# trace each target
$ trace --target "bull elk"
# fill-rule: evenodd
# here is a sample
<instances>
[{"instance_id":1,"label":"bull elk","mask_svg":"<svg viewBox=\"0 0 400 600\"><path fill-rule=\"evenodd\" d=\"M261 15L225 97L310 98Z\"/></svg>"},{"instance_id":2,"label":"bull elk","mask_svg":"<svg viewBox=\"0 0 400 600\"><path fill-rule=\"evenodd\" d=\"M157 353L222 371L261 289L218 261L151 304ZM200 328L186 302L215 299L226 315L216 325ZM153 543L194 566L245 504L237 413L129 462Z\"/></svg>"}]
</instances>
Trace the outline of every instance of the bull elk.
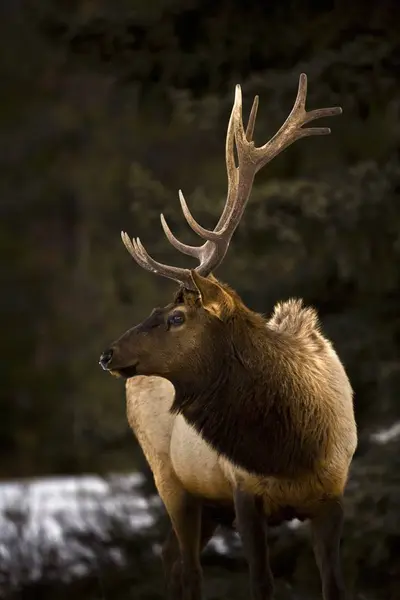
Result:
<instances>
[{"instance_id":1,"label":"bull elk","mask_svg":"<svg viewBox=\"0 0 400 600\"><path fill-rule=\"evenodd\" d=\"M322 334L316 311L295 299L277 304L268 320L248 308L234 290L210 273L220 265L244 211L257 172L292 143L305 136L330 134L330 128L302 128L308 122L342 113L340 107L305 111L307 75L301 74L295 106L278 132L265 144L257 148L252 140L259 97L255 98L245 132L243 124L241 87L237 85L226 137L227 199L221 216L213 232L205 229L195 221L180 191L180 204L189 226L206 242L197 248L178 241L161 215L162 228L171 244L182 253L197 258L200 264L193 270L161 264L150 257L140 240L121 233L125 247L141 267L180 283L172 303L156 309L142 323L128 330L99 357L102 368L126 379L127 417L154 475L156 486L173 526L162 551L168 593L174 599L199 600L202 596L202 574L199 555L220 522L231 523L235 519L249 566L252 595L255 600L270 600L273 592L273 579L268 561L267 525L291 518L311 521L313 548L320 573L324 600L343 600L346 594L338 555L343 519L342 499L357 440L352 389L343 366L330 341Z\"/></svg>"}]
</instances>

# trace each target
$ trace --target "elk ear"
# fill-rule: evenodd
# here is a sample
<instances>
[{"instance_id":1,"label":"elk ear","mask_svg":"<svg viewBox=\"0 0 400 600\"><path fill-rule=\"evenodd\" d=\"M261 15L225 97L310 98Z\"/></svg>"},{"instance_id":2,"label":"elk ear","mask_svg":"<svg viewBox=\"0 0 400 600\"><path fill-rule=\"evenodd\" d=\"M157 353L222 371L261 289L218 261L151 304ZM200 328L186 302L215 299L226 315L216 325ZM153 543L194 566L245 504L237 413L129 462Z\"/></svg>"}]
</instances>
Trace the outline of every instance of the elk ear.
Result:
<instances>
[{"instance_id":1,"label":"elk ear","mask_svg":"<svg viewBox=\"0 0 400 600\"><path fill-rule=\"evenodd\" d=\"M199 293L201 302L203 307L212 314L222 320L231 314L234 308L234 299L223 288L211 274L209 277L204 277L199 274L195 270L191 270L191 275L195 286Z\"/></svg>"}]
</instances>

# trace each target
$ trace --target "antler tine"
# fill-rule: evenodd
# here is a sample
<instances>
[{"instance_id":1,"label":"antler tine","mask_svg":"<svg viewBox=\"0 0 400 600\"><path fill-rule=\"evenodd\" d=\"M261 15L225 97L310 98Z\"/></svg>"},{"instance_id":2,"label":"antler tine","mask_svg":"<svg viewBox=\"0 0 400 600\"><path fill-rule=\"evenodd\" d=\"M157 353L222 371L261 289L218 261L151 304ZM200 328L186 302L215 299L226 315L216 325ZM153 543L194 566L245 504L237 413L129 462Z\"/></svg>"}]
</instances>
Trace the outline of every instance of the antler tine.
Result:
<instances>
[{"instance_id":1,"label":"antler tine","mask_svg":"<svg viewBox=\"0 0 400 600\"><path fill-rule=\"evenodd\" d=\"M253 137L256 118L258 109L259 101L259 97L257 94L254 99L249 118L248 123L246 130L246 137L249 142L251 142Z\"/></svg>"},{"instance_id":2,"label":"antler tine","mask_svg":"<svg viewBox=\"0 0 400 600\"><path fill-rule=\"evenodd\" d=\"M185 199L181 190L178 191L182 211L187 222L194 232L198 234L202 239L213 241L217 242L219 238L218 233L206 229L199 225L192 215L188 207Z\"/></svg>"},{"instance_id":3,"label":"antler tine","mask_svg":"<svg viewBox=\"0 0 400 600\"><path fill-rule=\"evenodd\" d=\"M193 285L189 269L174 267L156 261L148 254L139 238L131 240L126 232L121 232L121 236L123 244L139 266L149 271L163 276L183 284L190 289Z\"/></svg>"},{"instance_id":4,"label":"antler tine","mask_svg":"<svg viewBox=\"0 0 400 600\"><path fill-rule=\"evenodd\" d=\"M140 250L135 239L131 239L126 232L121 232L121 236L123 243L125 247L137 263L140 266L152 272L155 270L147 263Z\"/></svg>"},{"instance_id":5,"label":"antler tine","mask_svg":"<svg viewBox=\"0 0 400 600\"><path fill-rule=\"evenodd\" d=\"M172 232L167 223L163 214L161 214L160 218L163 230L168 240L174 248L175 247L178 251L187 255L195 257L199 257L199 247L188 245L181 242L176 237Z\"/></svg>"},{"instance_id":6,"label":"antler tine","mask_svg":"<svg viewBox=\"0 0 400 600\"><path fill-rule=\"evenodd\" d=\"M300 76L296 99L288 117L276 134L264 146L256 147L252 141L258 106L258 95L254 99L246 130L244 130L242 112L242 95L240 85L235 87L235 98L231 113L226 136L226 164L228 180L228 192L224 208L218 223L212 232L199 225L192 215L180 189L179 197L183 214L190 227L202 238L207 241L201 246L195 247L180 242L171 231L163 215L161 215L161 223L165 234L170 243L180 252L197 258L201 262L195 269L205 277L221 263L227 251L233 234L239 223L248 200L256 173L282 151L297 140L312 135L326 135L330 133L330 127L310 127L302 129L304 125L320 118L342 114L342 109L338 107L322 108L307 112L305 108L307 93L307 77L303 72ZM189 289L195 289L190 270L166 265L156 261L147 253L139 238L131 240L126 233L121 232L122 242L137 263L144 268L179 282ZM236 143L238 166L236 163L234 149Z\"/></svg>"}]
</instances>

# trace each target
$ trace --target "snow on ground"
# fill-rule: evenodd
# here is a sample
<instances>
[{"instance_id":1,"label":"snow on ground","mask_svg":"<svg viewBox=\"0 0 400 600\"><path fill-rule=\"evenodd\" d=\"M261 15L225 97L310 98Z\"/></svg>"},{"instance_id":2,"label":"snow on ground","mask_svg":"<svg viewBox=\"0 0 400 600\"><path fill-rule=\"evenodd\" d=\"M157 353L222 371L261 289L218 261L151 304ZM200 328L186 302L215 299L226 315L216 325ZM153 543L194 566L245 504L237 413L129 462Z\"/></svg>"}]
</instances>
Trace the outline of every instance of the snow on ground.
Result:
<instances>
[{"instance_id":1,"label":"snow on ground","mask_svg":"<svg viewBox=\"0 0 400 600\"><path fill-rule=\"evenodd\" d=\"M385 444L397 440L400 436L400 420L389 427L378 431L374 433L370 436L372 441L379 444Z\"/></svg>"},{"instance_id":2,"label":"snow on ground","mask_svg":"<svg viewBox=\"0 0 400 600\"><path fill-rule=\"evenodd\" d=\"M155 511L162 504L158 496L144 497L141 488L145 480L139 472L124 476L110 476L105 479L95 476L46 478L0 484L0 588L4 585L18 585L21 580L34 581L40 579L49 568L57 571L57 577L66 581L83 575L98 565L96 550L103 544L110 561L118 565L124 565L123 551L113 542L113 526L121 527L127 537L146 533L155 523ZM229 550L223 536L216 536L211 543L214 551L224 554ZM154 543L153 551L159 554L159 546ZM93 540L97 540L97 546L93 550Z\"/></svg>"}]
</instances>

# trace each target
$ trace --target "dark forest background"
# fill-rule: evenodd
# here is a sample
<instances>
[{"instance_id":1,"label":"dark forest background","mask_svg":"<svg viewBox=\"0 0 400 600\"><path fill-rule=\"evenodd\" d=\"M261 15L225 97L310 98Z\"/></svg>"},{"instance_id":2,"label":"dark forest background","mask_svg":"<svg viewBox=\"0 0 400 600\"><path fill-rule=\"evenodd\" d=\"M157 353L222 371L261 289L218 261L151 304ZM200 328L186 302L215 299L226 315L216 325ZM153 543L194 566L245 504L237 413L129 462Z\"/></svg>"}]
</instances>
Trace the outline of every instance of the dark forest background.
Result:
<instances>
[{"instance_id":1,"label":"dark forest background","mask_svg":"<svg viewBox=\"0 0 400 600\"><path fill-rule=\"evenodd\" d=\"M300 72L308 73L308 108L342 105L344 114L325 123L333 130L331 136L309 138L296 143L257 176L251 199L218 275L237 289L250 307L268 314L277 300L300 295L318 308L325 329L341 355L353 383L360 434L359 460L374 453L374 492L388 486L398 499L398 442L375 452L369 441L371 432L395 425L400 418L400 4L393 1L286 2L182 0L81 0L3 0L0 9L0 53L1 193L0 199L1 307L0 478L7 479L41 475L121 472L145 468L143 458L126 423L123 384L101 372L97 358L108 343L147 315L153 307L168 302L175 286L138 268L119 240L121 228L140 238L154 258L175 265L191 264L166 242L158 217L163 211L174 232L185 241L198 243L180 212L177 190L181 187L196 219L207 228L217 223L227 190L223 145L236 82L242 84L245 116L256 93L261 96L255 139L260 144L273 135L292 108ZM398 526L395 549L400 552Z\"/></svg>"}]
</instances>

